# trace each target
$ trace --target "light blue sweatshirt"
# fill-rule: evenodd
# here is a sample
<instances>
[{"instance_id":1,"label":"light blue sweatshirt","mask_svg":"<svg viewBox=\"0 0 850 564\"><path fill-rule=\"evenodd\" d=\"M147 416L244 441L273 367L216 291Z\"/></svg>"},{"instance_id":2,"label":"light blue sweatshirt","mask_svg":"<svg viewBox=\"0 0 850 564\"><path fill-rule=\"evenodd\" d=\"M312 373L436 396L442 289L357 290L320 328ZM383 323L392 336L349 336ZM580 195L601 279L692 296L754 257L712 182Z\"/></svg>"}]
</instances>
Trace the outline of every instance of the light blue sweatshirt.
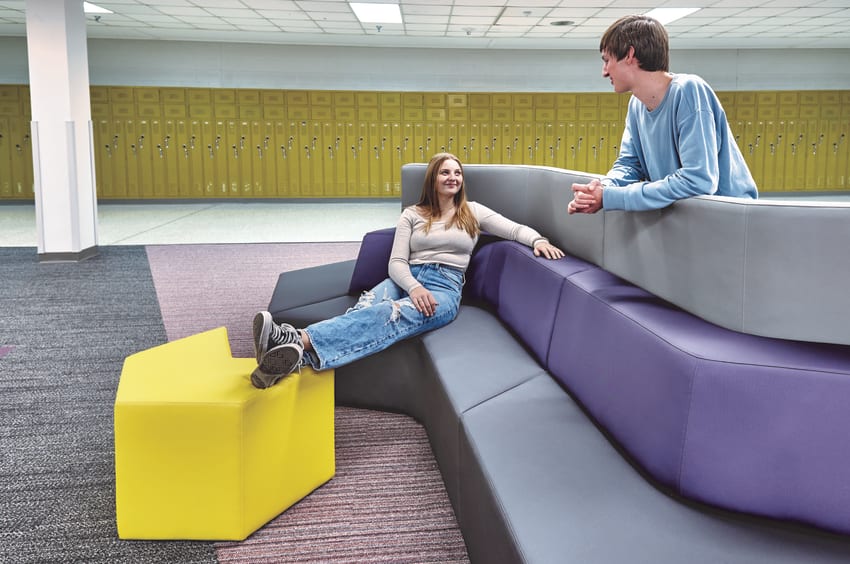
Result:
<instances>
[{"instance_id":1,"label":"light blue sweatshirt","mask_svg":"<svg viewBox=\"0 0 850 564\"><path fill-rule=\"evenodd\" d=\"M636 211L662 208L679 199L706 194L737 197L758 198L757 187L741 152L734 139L724 111L715 93L705 81L696 75L675 74L660 105L650 112L643 103L634 96L630 99L619 155L604 181L603 208Z\"/></svg>"}]
</instances>

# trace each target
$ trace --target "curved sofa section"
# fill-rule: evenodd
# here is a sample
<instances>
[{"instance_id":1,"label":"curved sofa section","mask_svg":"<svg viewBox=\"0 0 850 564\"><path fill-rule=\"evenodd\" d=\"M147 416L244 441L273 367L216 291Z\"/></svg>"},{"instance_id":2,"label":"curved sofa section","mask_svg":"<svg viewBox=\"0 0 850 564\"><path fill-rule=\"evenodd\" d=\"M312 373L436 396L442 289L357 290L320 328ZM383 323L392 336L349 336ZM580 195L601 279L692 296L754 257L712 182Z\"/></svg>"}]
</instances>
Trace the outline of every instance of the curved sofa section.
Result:
<instances>
[{"instance_id":1,"label":"curved sofa section","mask_svg":"<svg viewBox=\"0 0 850 564\"><path fill-rule=\"evenodd\" d=\"M628 234L639 250L650 243L661 248L665 221L688 223L699 206L724 203L712 198L634 219L618 213L590 216L564 216L570 183L591 178L580 173L539 167L466 165L471 198L537 228L563 246L572 229L588 228L572 240L572 254L558 261L538 260L526 246L483 236L471 259L458 319L444 327L338 369L336 387L338 404L409 413L425 426L473 562L706 562L844 562L850 559L850 447L844 436L850 424L850 346L750 335L708 321L576 253L594 254L602 262L610 230ZM385 278L394 229L384 229L365 235L357 260L281 274L269 307L275 319L301 326L346 311L360 292ZM403 167L404 203L418 199L425 165ZM717 221L729 223L720 234L746 229L754 214L735 202L726 202L741 213L721 214ZM651 271L620 248L620 260ZM671 257L689 241L669 243ZM644 276L667 279L653 271ZM728 268L741 273L743 263Z\"/></svg>"},{"instance_id":2,"label":"curved sofa section","mask_svg":"<svg viewBox=\"0 0 850 564\"><path fill-rule=\"evenodd\" d=\"M642 212L607 211L591 215L567 215L567 206L572 197L570 186L574 180L587 181L594 175L549 167L464 164L469 199L478 201L523 223L534 225L570 253L599 266L705 320L735 331L766 337L850 345L850 334L846 320L850 315L850 294L845 287L850 275L847 244L850 239L850 203L777 200L749 200L710 196L702 196L679 201L662 210ZM403 206L417 202L426 165L418 163L402 167Z\"/></svg>"}]
</instances>

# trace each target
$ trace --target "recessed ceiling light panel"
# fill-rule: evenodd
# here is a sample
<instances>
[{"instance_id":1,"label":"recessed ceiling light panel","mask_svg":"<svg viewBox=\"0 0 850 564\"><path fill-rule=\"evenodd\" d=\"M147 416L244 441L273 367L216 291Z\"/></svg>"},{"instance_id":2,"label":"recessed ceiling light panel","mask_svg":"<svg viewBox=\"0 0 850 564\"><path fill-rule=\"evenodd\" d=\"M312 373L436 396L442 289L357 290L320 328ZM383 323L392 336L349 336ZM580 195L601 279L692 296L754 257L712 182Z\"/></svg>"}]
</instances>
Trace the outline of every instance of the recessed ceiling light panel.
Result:
<instances>
[{"instance_id":1,"label":"recessed ceiling light panel","mask_svg":"<svg viewBox=\"0 0 850 564\"><path fill-rule=\"evenodd\" d=\"M109 10L96 5L92 4L88 2L83 2L84 8L84 13L91 14L112 14L113 12Z\"/></svg>"},{"instance_id":2,"label":"recessed ceiling light panel","mask_svg":"<svg viewBox=\"0 0 850 564\"><path fill-rule=\"evenodd\" d=\"M657 8L643 14L658 20L663 26L700 10L702 8Z\"/></svg>"},{"instance_id":3,"label":"recessed ceiling light panel","mask_svg":"<svg viewBox=\"0 0 850 564\"><path fill-rule=\"evenodd\" d=\"M349 2L350 6L361 23L402 23L402 19L400 9L398 4L390 3L371 3Z\"/></svg>"}]
</instances>

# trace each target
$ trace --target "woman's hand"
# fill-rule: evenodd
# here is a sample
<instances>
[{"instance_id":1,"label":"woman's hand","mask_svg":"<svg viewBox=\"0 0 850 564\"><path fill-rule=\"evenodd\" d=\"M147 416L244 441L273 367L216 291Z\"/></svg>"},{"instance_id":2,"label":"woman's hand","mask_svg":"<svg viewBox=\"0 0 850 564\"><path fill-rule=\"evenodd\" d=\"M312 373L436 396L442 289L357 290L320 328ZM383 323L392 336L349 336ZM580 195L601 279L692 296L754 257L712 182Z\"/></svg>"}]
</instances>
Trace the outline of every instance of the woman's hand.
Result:
<instances>
[{"instance_id":1,"label":"woman's hand","mask_svg":"<svg viewBox=\"0 0 850 564\"><path fill-rule=\"evenodd\" d=\"M541 241L535 245L533 251L535 256L543 256L549 259L558 259L564 257L565 253L559 248L545 241Z\"/></svg>"},{"instance_id":2,"label":"woman's hand","mask_svg":"<svg viewBox=\"0 0 850 564\"><path fill-rule=\"evenodd\" d=\"M419 286L411 291L409 295L412 303L417 310L429 318L434 313L438 305L434 297L430 291L423 287Z\"/></svg>"}]
</instances>

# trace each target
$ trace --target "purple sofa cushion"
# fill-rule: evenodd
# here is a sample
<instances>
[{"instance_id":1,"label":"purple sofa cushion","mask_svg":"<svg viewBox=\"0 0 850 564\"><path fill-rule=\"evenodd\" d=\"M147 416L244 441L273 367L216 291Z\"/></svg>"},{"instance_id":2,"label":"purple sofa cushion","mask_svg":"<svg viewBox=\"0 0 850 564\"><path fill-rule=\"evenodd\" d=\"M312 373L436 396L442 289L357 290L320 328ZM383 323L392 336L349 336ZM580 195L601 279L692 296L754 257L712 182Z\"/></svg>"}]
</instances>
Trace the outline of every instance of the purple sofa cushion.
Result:
<instances>
[{"instance_id":1,"label":"purple sofa cushion","mask_svg":"<svg viewBox=\"0 0 850 564\"><path fill-rule=\"evenodd\" d=\"M494 308L500 318L534 354L541 365L545 365L549 350L552 328L562 285L568 276L587 269L596 267L580 259L568 256L556 261L535 257L532 250L518 243L499 239L477 249L473 255L465 277L464 298L485 302Z\"/></svg>"},{"instance_id":2,"label":"purple sofa cushion","mask_svg":"<svg viewBox=\"0 0 850 564\"><path fill-rule=\"evenodd\" d=\"M367 233L362 240L355 266L349 285L349 294L356 295L377 285L388 277L388 265L395 233L395 228L386 228Z\"/></svg>"},{"instance_id":3,"label":"purple sofa cushion","mask_svg":"<svg viewBox=\"0 0 850 564\"><path fill-rule=\"evenodd\" d=\"M782 519L794 520L845 533L850 532L850 489L846 471L850 464L850 443L845 436L850 420L850 347L787 341L742 334L710 324L604 271L597 270L578 273L568 278L555 324L549 370L650 474L684 496L725 508Z\"/></svg>"},{"instance_id":4,"label":"purple sofa cushion","mask_svg":"<svg viewBox=\"0 0 850 564\"><path fill-rule=\"evenodd\" d=\"M501 278L501 273L504 269L505 252L502 246L489 241L485 244L479 243L472 256L465 275L465 283L463 291L464 298L493 305L498 304L499 289Z\"/></svg>"},{"instance_id":5,"label":"purple sofa cushion","mask_svg":"<svg viewBox=\"0 0 850 564\"><path fill-rule=\"evenodd\" d=\"M633 458L661 483L674 488L677 484L688 414L695 361L663 337L647 330L630 316L645 317L660 306L661 300L601 269L593 269L572 276L564 287L554 328L548 367L552 375L576 396L600 424L620 442ZM669 323L676 323L675 315L670 315ZM661 313L675 313L663 307Z\"/></svg>"}]
</instances>

